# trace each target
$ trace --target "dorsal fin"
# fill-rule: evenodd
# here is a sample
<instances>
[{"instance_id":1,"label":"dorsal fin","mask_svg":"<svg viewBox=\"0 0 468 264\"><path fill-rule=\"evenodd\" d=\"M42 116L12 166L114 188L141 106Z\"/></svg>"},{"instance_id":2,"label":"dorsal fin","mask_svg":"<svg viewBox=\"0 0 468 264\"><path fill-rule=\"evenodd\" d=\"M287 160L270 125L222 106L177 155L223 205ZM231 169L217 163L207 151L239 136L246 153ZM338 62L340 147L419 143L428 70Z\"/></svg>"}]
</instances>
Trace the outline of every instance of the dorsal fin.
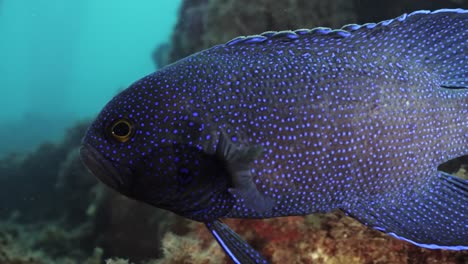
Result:
<instances>
[{"instance_id":1,"label":"dorsal fin","mask_svg":"<svg viewBox=\"0 0 468 264\"><path fill-rule=\"evenodd\" d=\"M399 190L404 194L405 199L398 199L393 196L383 196L379 198L353 201L352 208L342 208L346 212L365 224L395 237L425 248L453 250L468 250L467 238L468 234L468 181L442 172L435 172L433 176L424 183L417 191L411 188Z\"/></svg>"},{"instance_id":2,"label":"dorsal fin","mask_svg":"<svg viewBox=\"0 0 468 264\"><path fill-rule=\"evenodd\" d=\"M423 15L443 13L467 13L468 11L463 9L440 9L435 11L421 10L413 12L409 14L406 13L396 18L382 21L378 23L366 23L361 25L355 24L348 24L339 29L333 29L325 27L318 27L310 29L298 29L293 31L289 30L283 31L267 31L257 35L241 36L235 38L225 43L226 46L230 46L242 44L252 44L264 42L268 40L283 38L293 40L297 39L301 36L325 35L338 36L345 38L351 36L353 32L363 29L372 29L376 27L385 27L397 22L402 22L409 18L416 15Z\"/></svg>"},{"instance_id":3,"label":"dorsal fin","mask_svg":"<svg viewBox=\"0 0 468 264\"><path fill-rule=\"evenodd\" d=\"M440 77L439 86L447 88L468 88L468 71L466 67L466 61L468 50L468 10L460 9L441 9L432 12L424 10L414 12L410 14L404 14L396 18L374 23L367 23L362 25L352 24L346 25L339 29L333 30L329 28L320 27L308 30L300 29L293 31L266 32L258 35L236 38L226 43L225 46L236 46L260 44L265 45L274 45L278 43L290 42L293 48L296 42L301 44L301 40L319 42L326 42L330 45L330 39L337 39L343 43L354 46L364 54L372 54L373 57L378 56L382 58L392 57L409 62L413 65L421 65L426 69L431 70Z\"/></svg>"}]
</instances>

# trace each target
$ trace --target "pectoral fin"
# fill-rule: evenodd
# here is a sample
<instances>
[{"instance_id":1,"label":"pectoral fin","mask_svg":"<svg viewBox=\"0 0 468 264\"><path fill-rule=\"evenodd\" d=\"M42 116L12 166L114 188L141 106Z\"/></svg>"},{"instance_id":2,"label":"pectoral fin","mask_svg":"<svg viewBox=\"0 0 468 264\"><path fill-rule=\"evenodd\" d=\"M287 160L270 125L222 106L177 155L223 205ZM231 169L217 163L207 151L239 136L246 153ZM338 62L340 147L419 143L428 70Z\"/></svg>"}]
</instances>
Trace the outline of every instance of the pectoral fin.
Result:
<instances>
[{"instance_id":1,"label":"pectoral fin","mask_svg":"<svg viewBox=\"0 0 468 264\"><path fill-rule=\"evenodd\" d=\"M217 149L216 149L218 156L225 160L226 162L233 186L233 187L228 190L235 196L243 200L246 207L255 211L256 213L261 214L272 210L274 203L273 199L259 192L254 182L252 177L250 164L257 158L258 158L263 151L261 147L253 146L246 146L234 143L229 139L225 133L222 133L218 142Z\"/></svg>"},{"instance_id":2,"label":"pectoral fin","mask_svg":"<svg viewBox=\"0 0 468 264\"><path fill-rule=\"evenodd\" d=\"M261 255L246 242L236 233L230 228L225 224L219 220L212 221L214 222L205 223L206 226L232 261L237 264L264 263L268 263Z\"/></svg>"}]
</instances>

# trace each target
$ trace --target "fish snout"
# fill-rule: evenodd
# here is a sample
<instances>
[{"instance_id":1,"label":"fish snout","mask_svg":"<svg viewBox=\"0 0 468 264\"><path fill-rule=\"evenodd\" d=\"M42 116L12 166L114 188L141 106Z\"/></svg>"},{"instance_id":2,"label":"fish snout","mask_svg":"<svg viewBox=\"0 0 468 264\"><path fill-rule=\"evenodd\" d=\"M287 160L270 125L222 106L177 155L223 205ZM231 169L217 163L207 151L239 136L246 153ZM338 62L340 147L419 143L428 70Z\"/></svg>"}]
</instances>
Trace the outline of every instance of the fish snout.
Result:
<instances>
[{"instance_id":1,"label":"fish snout","mask_svg":"<svg viewBox=\"0 0 468 264\"><path fill-rule=\"evenodd\" d=\"M117 167L110 161L104 158L94 147L86 143L81 146L80 151L80 158L82 162L91 174L92 174L96 177L102 182L108 186L120 192L125 193L126 187L126 183L131 173L128 168L123 168Z\"/></svg>"}]
</instances>

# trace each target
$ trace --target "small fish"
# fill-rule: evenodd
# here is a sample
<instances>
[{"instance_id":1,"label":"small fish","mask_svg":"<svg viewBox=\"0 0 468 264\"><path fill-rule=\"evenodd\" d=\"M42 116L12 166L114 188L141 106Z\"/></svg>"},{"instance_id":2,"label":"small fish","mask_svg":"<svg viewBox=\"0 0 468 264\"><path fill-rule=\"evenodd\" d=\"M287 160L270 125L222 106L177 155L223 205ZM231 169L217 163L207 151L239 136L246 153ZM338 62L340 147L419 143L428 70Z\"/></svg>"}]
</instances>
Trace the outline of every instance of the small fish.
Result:
<instances>
[{"instance_id":1,"label":"small fish","mask_svg":"<svg viewBox=\"0 0 468 264\"><path fill-rule=\"evenodd\" d=\"M468 181L436 169L440 164L468 154L468 10L444 9L435 11L419 11L375 24L347 25L337 30L322 28L266 33L247 37L240 37L185 58L137 81L110 101L87 131L80 151L82 160L89 170L103 182L126 196L204 223L234 263L266 263L265 259L219 219L224 218L266 218L327 212L340 209L366 225L422 247L435 249L468 250Z\"/></svg>"}]
</instances>

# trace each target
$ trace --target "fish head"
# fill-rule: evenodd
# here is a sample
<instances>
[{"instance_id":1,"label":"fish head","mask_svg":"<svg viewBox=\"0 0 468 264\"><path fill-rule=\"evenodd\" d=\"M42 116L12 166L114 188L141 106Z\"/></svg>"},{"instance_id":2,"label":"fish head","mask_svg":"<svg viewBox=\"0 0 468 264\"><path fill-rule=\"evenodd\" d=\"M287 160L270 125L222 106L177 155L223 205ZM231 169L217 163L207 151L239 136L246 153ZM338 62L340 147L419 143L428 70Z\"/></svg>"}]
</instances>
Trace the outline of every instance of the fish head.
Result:
<instances>
[{"instance_id":1,"label":"fish head","mask_svg":"<svg viewBox=\"0 0 468 264\"><path fill-rule=\"evenodd\" d=\"M205 221L226 214L232 199L228 191L229 183L224 163L215 154L207 152L199 141L204 126L199 122L188 117L189 113L179 107L181 102L176 95L169 94L166 89L173 91L171 87L160 88L162 82L156 75L142 79L113 98L104 108L89 128L82 142L80 153L82 161L91 173L109 187L129 197L195 220ZM222 210L217 207L223 206Z\"/></svg>"}]
</instances>

